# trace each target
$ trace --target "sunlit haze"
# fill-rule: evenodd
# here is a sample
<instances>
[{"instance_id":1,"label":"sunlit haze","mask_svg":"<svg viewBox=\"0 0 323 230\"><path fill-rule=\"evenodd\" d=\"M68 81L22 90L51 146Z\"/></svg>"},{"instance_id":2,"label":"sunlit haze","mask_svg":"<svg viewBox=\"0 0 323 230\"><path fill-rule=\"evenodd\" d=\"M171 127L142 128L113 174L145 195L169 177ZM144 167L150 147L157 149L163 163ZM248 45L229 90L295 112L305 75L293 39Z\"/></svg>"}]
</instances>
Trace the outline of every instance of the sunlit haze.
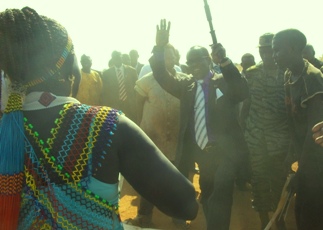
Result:
<instances>
[{"instance_id":1,"label":"sunlit haze","mask_svg":"<svg viewBox=\"0 0 323 230\"><path fill-rule=\"evenodd\" d=\"M36 0L21 1L15 0L0 0L0 11L10 8L21 8L28 5L33 8L39 13L55 19L67 28L74 43L78 59L83 54L91 55L93 62L93 68L99 70L107 68L112 51L117 50L127 54L132 49L138 50L140 56L138 60L142 63L147 63L155 42L156 26L162 18L171 21L170 41L179 51L181 55L180 62L185 63L186 55L189 48L194 45L201 45L207 47L212 43L209 26L205 13L203 0L120 0L116 1L106 0L79 1L71 0L58 0L54 1ZM245 53L252 53L256 58L256 62L260 61L257 47L259 36L267 32L275 33L281 30L289 28L295 28L300 30L307 36L308 42L314 46L317 58L323 55L323 33L321 27L323 19L323 0L296 1L292 0L273 0L269 1L259 0L234 0L230 1L224 0L208 0L211 12L213 24L218 41L226 48L228 56L235 62L240 63L241 56Z\"/></svg>"}]
</instances>

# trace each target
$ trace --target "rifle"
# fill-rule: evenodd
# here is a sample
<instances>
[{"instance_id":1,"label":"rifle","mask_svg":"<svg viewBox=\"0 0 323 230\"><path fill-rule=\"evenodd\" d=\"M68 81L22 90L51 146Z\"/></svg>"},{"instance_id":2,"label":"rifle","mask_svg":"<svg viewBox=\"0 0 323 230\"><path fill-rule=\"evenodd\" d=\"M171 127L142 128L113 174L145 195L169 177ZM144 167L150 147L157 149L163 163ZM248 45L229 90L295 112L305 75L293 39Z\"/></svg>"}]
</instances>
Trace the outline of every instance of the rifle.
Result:
<instances>
[{"instance_id":1,"label":"rifle","mask_svg":"<svg viewBox=\"0 0 323 230\"><path fill-rule=\"evenodd\" d=\"M210 46L217 44L217 39L215 33L215 31L213 27L212 18L209 6L207 2L207 0L204 0L204 7L207 19L209 24L210 30L210 32L212 39L213 44Z\"/></svg>"},{"instance_id":2,"label":"rifle","mask_svg":"<svg viewBox=\"0 0 323 230\"><path fill-rule=\"evenodd\" d=\"M273 215L271 219L268 223L264 230L269 230L273 224L277 221L280 221L285 220L291 201L294 195L295 194L287 189L289 185L289 184L295 175L293 174L289 174L286 181L282 191L281 197L276 210Z\"/></svg>"}]
</instances>

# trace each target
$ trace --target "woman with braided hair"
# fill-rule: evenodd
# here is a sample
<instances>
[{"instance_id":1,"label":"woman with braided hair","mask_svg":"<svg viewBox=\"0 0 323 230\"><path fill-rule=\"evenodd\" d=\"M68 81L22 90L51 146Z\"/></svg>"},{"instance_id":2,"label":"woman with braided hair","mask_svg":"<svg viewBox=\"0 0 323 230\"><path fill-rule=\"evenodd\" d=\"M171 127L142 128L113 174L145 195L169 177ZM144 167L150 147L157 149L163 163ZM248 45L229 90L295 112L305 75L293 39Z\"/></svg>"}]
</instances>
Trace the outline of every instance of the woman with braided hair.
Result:
<instances>
[{"instance_id":1,"label":"woman with braided hair","mask_svg":"<svg viewBox=\"0 0 323 230\"><path fill-rule=\"evenodd\" d=\"M118 211L118 176L120 172L140 194L166 214L179 219L192 219L196 217L198 206L193 185L179 173L147 136L131 121L120 112L112 108L85 105L70 96L73 85L74 77L80 77L71 39L64 27L55 21L39 14L28 6L22 9L8 9L0 14L0 70L4 71L10 82L8 89L8 99L0 125L0 230L25 229L124 229Z\"/></svg>"}]
</instances>

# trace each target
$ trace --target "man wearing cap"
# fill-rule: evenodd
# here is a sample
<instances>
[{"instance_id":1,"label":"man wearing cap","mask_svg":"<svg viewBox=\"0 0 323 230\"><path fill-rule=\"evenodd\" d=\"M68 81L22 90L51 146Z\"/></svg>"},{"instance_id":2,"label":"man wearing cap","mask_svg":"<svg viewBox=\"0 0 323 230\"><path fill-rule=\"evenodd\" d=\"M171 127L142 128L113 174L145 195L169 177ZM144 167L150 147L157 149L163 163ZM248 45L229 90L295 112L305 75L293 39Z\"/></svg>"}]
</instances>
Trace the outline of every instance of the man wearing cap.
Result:
<instances>
[{"instance_id":1,"label":"man wearing cap","mask_svg":"<svg viewBox=\"0 0 323 230\"><path fill-rule=\"evenodd\" d=\"M284 163L288 150L290 139L288 131L287 114L285 106L284 78L283 76L284 72L277 67L272 56L273 52L271 45L274 34L267 33L259 37L259 53L262 60L261 62L249 68L246 72L246 78L248 82L250 93L250 97L244 102L241 114L241 120L245 122L245 137L248 144L249 152L249 157L252 174L251 180L253 199L253 207L259 214L261 221L261 229L265 228L269 220L268 213L275 210L280 198L281 192L285 182L287 174ZM283 228L277 229L284 229L284 222L276 224Z\"/></svg>"}]
</instances>

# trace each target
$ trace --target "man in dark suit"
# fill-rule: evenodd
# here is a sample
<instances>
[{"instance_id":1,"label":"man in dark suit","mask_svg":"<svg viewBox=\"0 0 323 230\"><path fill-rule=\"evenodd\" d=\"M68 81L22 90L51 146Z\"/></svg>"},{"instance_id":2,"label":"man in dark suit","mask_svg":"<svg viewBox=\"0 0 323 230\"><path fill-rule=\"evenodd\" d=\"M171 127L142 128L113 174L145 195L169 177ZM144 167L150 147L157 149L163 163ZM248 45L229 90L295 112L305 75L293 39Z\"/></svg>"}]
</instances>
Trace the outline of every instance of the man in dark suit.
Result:
<instances>
[{"instance_id":1,"label":"man in dark suit","mask_svg":"<svg viewBox=\"0 0 323 230\"><path fill-rule=\"evenodd\" d=\"M141 70L144 65L139 62L138 61L139 55L137 51L138 50L131 50L129 53L131 64L132 67L136 69L137 73L138 76Z\"/></svg>"},{"instance_id":2,"label":"man in dark suit","mask_svg":"<svg viewBox=\"0 0 323 230\"><path fill-rule=\"evenodd\" d=\"M133 67L124 65L122 64L122 60L121 53L115 50L112 54L112 59L111 59L114 64L115 65L107 70L103 71L102 78L103 87L102 100L103 105L112 107L120 110L125 113L127 117L136 122L136 93L134 89L135 84L138 78L136 71Z\"/></svg>"},{"instance_id":3,"label":"man in dark suit","mask_svg":"<svg viewBox=\"0 0 323 230\"><path fill-rule=\"evenodd\" d=\"M225 51L221 44L217 44L212 47L213 54L220 65L223 75L217 74L210 70L211 58L207 49L199 46L192 47L187 54L187 62L192 74L188 78L176 79L166 70L163 56L165 46L168 42L170 23L166 27L166 21L162 20L160 25L157 29L156 44L153 50L153 55L150 61L154 76L158 82L167 92L180 99L180 126L179 139L176 160L176 164L182 173L187 176L192 162L197 162L200 170L200 177L199 182L201 190L201 201L206 219L208 230L229 230L233 191L236 172L245 155L241 148L247 148L236 116L235 109L236 104L248 97L248 88L245 80L231 61L225 55Z\"/></svg>"}]
</instances>

